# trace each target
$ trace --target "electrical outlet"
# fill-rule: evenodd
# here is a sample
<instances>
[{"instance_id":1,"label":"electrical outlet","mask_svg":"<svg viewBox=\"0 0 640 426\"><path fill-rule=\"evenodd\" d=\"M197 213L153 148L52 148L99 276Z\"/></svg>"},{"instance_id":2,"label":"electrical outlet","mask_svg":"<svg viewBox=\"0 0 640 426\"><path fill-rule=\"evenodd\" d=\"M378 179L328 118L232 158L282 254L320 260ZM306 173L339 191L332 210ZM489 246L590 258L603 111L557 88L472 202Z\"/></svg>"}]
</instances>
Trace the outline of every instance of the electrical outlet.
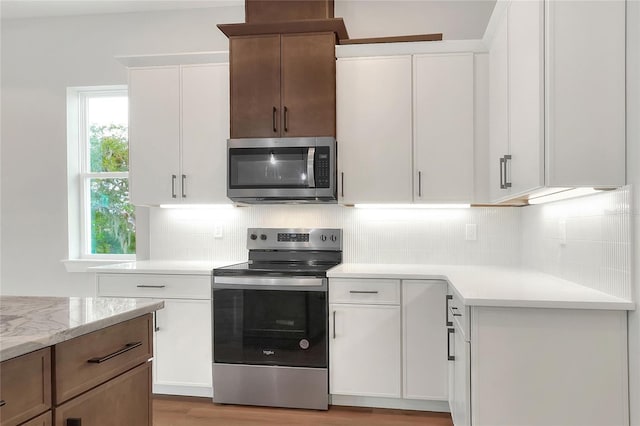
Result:
<instances>
[{"instance_id":1,"label":"electrical outlet","mask_svg":"<svg viewBox=\"0 0 640 426\"><path fill-rule=\"evenodd\" d=\"M214 238L217 239L222 239L223 237L223 230L221 225L216 225L214 229Z\"/></svg>"},{"instance_id":2,"label":"electrical outlet","mask_svg":"<svg viewBox=\"0 0 640 426\"><path fill-rule=\"evenodd\" d=\"M466 224L465 233L465 239L468 241L475 241L477 238L477 228L476 224Z\"/></svg>"}]
</instances>

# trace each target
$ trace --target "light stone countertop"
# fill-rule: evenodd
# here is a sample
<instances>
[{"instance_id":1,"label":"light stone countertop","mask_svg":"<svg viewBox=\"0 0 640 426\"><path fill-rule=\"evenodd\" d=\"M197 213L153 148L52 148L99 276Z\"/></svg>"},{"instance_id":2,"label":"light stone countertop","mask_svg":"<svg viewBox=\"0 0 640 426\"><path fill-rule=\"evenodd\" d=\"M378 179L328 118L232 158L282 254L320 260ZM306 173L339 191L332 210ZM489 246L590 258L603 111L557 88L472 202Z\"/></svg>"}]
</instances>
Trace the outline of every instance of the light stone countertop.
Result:
<instances>
[{"instance_id":1,"label":"light stone countertop","mask_svg":"<svg viewBox=\"0 0 640 426\"><path fill-rule=\"evenodd\" d=\"M165 301L149 299L99 298L81 297L42 297L20 296L0 296L0 361L2 361L71 339L163 308Z\"/></svg>"},{"instance_id":2,"label":"light stone countertop","mask_svg":"<svg viewBox=\"0 0 640 426\"><path fill-rule=\"evenodd\" d=\"M143 261L138 261L99 266L88 268L89 272L106 273L143 274L159 274L182 275L211 275L213 269L240 263L244 262L243 260L215 261L217 262L197 261L181 261L159 260L145 260Z\"/></svg>"},{"instance_id":3,"label":"light stone countertop","mask_svg":"<svg viewBox=\"0 0 640 426\"><path fill-rule=\"evenodd\" d=\"M489 266L422 265L416 264L357 264L343 263L327 271L328 278L377 278L400 279L435 279L447 281L466 306L476 306L590 309L635 310L635 305L632 301L613 296L542 272L513 268Z\"/></svg>"}]
</instances>

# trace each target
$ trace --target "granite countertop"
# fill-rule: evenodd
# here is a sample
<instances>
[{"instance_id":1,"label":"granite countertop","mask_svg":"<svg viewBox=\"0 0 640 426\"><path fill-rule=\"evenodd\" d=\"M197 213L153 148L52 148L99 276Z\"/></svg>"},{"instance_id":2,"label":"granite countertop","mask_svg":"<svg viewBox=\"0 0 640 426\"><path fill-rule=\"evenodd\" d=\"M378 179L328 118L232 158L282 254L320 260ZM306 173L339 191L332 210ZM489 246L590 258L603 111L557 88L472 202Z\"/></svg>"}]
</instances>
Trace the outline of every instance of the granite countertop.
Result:
<instances>
[{"instance_id":1,"label":"granite countertop","mask_svg":"<svg viewBox=\"0 0 640 426\"><path fill-rule=\"evenodd\" d=\"M344 263L327 271L328 278L380 278L403 279L437 279L447 281L466 306L485 306L551 308L594 309L629 310L635 309L635 305L632 301L613 296L542 272L515 268L488 266L417 265L413 264L354 264Z\"/></svg>"},{"instance_id":2,"label":"granite countertop","mask_svg":"<svg viewBox=\"0 0 640 426\"><path fill-rule=\"evenodd\" d=\"M0 296L0 361L2 361L71 339L157 310L164 307L164 301L160 300L146 299L58 297Z\"/></svg>"},{"instance_id":3,"label":"granite countertop","mask_svg":"<svg viewBox=\"0 0 640 426\"><path fill-rule=\"evenodd\" d=\"M152 274L193 275L211 275L213 269L244 262L243 260L231 261L233 260L212 262L202 261L180 261L158 260L145 260L140 261L121 263L88 268L88 271L100 273Z\"/></svg>"}]
</instances>

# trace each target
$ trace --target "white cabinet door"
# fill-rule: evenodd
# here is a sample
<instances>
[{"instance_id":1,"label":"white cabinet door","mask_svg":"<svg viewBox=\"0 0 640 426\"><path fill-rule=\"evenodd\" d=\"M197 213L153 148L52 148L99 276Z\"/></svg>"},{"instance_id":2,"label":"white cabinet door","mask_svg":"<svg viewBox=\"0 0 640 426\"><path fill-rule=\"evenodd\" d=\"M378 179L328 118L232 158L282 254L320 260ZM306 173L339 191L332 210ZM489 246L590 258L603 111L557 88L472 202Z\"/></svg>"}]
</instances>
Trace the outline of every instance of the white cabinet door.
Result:
<instances>
[{"instance_id":1,"label":"white cabinet door","mask_svg":"<svg viewBox=\"0 0 640 426\"><path fill-rule=\"evenodd\" d=\"M490 48L489 101L490 116L489 127L490 138L489 161L489 193L492 203L509 196L511 190L503 187L505 182L504 167L500 164L504 156L509 154L508 93L508 66L507 53L508 47L507 38L508 34L507 29L507 10L498 25Z\"/></svg>"},{"instance_id":2,"label":"white cabinet door","mask_svg":"<svg viewBox=\"0 0 640 426\"><path fill-rule=\"evenodd\" d=\"M452 362L452 375L453 373L450 406L452 419L455 426L469 426L471 423L471 395L470 348L470 343L465 341L463 334L458 327L455 328L453 343L454 360Z\"/></svg>"},{"instance_id":3,"label":"white cabinet door","mask_svg":"<svg viewBox=\"0 0 640 426\"><path fill-rule=\"evenodd\" d=\"M336 73L337 87L337 120L339 201L346 204L363 203L410 203L412 199L412 126L411 113L412 79L411 56L394 56L396 57L342 58L337 61Z\"/></svg>"},{"instance_id":4,"label":"white cabinet door","mask_svg":"<svg viewBox=\"0 0 640 426\"><path fill-rule=\"evenodd\" d=\"M162 387L167 386L174 390L183 387L186 394L194 396L211 396L212 377L211 300L166 299L164 309L156 311L156 323L154 359L154 392L167 393Z\"/></svg>"},{"instance_id":5,"label":"white cabinet door","mask_svg":"<svg viewBox=\"0 0 640 426\"><path fill-rule=\"evenodd\" d=\"M446 282L433 280L425 281L406 281L402 280L402 316L403 338L403 397L412 399L447 400L447 392L448 372L445 300L447 287Z\"/></svg>"},{"instance_id":6,"label":"white cabinet door","mask_svg":"<svg viewBox=\"0 0 640 426\"><path fill-rule=\"evenodd\" d=\"M469 203L473 201L474 193L474 71L473 54L469 53L462 54L422 55L415 55L413 59L413 79L414 83L413 112L414 134L414 184L413 193L415 202L448 202Z\"/></svg>"},{"instance_id":7,"label":"white cabinet door","mask_svg":"<svg viewBox=\"0 0 640 426\"><path fill-rule=\"evenodd\" d=\"M130 199L132 204L141 205L155 205L173 202L179 191L180 147L180 126L179 122L180 112L180 71L178 66L170 67L138 68L129 70L129 115Z\"/></svg>"},{"instance_id":8,"label":"white cabinet door","mask_svg":"<svg viewBox=\"0 0 640 426\"><path fill-rule=\"evenodd\" d=\"M330 309L330 363L329 367L330 379L330 393L335 394L400 398L401 394L401 344L400 339L401 315L399 306L379 305L363 305L331 304Z\"/></svg>"},{"instance_id":9,"label":"white cabinet door","mask_svg":"<svg viewBox=\"0 0 640 426\"><path fill-rule=\"evenodd\" d=\"M229 203L230 201L226 196L226 143L229 136L229 71L228 64L208 64L182 66L182 152L181 194L183 203L193 204L204 203Z\"/></svg>"},{"instance_id":10,"label":"white cabinet door","mask_svg":"<svg viewBox=\"0 0 640 426\"><path fill-rule=\"evenodd\" d=\"M512 185L510 192L514 197L544 186L544 128L543 111L544 97L543 74L543 1L514 1L510 4L508 14L508 57L509 151L511 158L508 163L509 179Z\"/></svg>"}]
</instances>

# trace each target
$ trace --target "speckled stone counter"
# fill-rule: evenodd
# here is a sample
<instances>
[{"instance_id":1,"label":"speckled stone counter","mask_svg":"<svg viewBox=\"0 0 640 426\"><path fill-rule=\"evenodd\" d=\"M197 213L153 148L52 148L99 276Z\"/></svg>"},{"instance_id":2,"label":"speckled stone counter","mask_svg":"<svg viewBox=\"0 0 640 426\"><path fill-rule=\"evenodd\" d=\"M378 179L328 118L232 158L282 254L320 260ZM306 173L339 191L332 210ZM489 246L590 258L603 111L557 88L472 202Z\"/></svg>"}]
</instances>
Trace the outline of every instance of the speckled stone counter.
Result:
<instances>
[{"instance_id":1,"label":"speckled stone counter","mask_svg":"<svg viewBox=\"0 0 640 426\"><path fill-rule=\"evenodd\" d=\"M108 298L0 296L0 361L2 361L40 349L155 311L164 307L164 300Z\"/></svg>"}]
</instances>

